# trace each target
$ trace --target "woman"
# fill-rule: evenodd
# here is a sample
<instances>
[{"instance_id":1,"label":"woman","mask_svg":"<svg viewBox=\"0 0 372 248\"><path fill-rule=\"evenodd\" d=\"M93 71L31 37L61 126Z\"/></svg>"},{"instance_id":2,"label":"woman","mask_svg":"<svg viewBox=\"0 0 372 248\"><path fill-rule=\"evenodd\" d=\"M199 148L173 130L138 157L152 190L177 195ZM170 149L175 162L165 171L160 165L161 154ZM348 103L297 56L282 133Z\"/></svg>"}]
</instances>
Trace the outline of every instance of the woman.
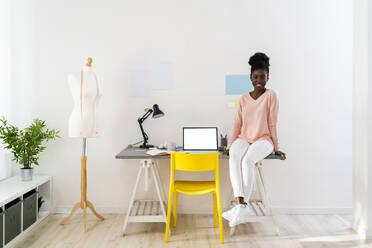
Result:
<instances>
[{"instance_id":1,"label":"woman","mask_svg":"<svg viewBox=\"0 0 372 248\"><path fill-rule=\"evenodd\" d=\"M252 191L255 178L255 163L259 162L274 151L278 155L282 156L285 160L285 153L279 151L278 141L276 128L279 104L276 93L273 90L265 88L267 82L269 78L269 57L263 53L256 53L248 60L251 67L251 73L250 77L254 90L245 94L240 98L237 113L227 148L226 153L230 154L229 162L230 174L230 178L237 204L236 206L228 211L223 213L222 217L230 221L229 223L230 227L245 222L247 218L254 215L253 211L245 201L249 201Z\"/></svg>"}]
</instances>

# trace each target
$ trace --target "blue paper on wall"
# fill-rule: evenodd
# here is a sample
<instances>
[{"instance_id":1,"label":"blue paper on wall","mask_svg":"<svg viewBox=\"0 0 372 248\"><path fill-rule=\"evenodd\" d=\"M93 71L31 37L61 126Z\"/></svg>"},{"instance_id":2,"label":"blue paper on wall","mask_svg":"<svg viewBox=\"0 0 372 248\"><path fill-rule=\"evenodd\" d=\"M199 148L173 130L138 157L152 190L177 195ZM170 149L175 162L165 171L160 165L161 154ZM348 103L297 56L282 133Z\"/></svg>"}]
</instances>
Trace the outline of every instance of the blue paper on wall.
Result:
<instances>
[{"instance_id":1,"label":"blue paper on wall","mask_svg":"<svg viewBox=\"0 0 372 248\"><path fill-rule=\"evenodd\" d=\"M246 74L243 74L239 75L226 75L226 95L241 95L248 92L253 91L253 86L250 79L250 75Z\"/></svg>"}]
</instances>

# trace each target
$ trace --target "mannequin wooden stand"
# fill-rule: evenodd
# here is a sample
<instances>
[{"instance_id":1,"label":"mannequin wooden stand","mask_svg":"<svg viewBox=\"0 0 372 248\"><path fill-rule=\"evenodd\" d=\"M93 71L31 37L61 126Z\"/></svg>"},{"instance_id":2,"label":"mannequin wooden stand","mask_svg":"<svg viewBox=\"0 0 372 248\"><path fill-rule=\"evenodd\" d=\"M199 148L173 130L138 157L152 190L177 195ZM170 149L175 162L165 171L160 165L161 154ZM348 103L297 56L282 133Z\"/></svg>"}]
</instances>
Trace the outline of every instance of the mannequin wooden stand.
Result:
<instances>
[{"instance_id":1,"label":"mannequin wooden stand","mask_svg":"<svg viewBox=\"0 0 372 248\"><path fill-rule=\"evenodd\" d=\"M87 185L86 164L87 158L85 155L86 142L86 138L84 138L83 141L83 155L81 158L81 201L75 204L69 216L68 216L60 222L61 225L65 224L73 215L79 208L83 208L84 218L84 226L85 232L87 232L87 228L86 217L87 211L86 213L87 206L100 220L104 220L104 217L103 217L96 212L92 203L87 200Z\"/></svg>"}]
</instances>

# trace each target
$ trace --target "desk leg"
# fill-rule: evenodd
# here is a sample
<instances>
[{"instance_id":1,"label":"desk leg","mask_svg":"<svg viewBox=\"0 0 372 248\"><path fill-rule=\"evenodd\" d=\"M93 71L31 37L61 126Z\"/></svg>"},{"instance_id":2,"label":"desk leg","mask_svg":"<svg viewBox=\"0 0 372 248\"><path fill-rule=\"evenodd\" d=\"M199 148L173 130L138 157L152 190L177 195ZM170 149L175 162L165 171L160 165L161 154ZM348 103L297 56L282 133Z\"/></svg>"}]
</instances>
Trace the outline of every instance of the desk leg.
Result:
<instances>
[{"instance_id":1,"label":"desk leg","mask_svg":"<svg viewBox=\"0 0 372 248\"><path fill-rule=\"evenodd\" d=\"M159 168L157 164L158 163L154 161L154 171L157 179L160 185L160 191L162 192L160 192L163 198L161 199L167 200L167 195L165 193L164 187L162 181L160 177Z\"/></svg>"},{"instance_id":2,"label":"desk leg","mask_svg":"<svg viewBox=\"0 0 372 248\"><path fill-rule=\"evenodd\" d=\"M132 208L136 192L137 188L140 179L141 173L142 175L142 171L144 168L142 164L139 169L136 181L131 197L129 204L129 205L126 216L122 230L122 234L123 236L125 235L125 231L128 223L128 219Z\"/></svg>"},{"instance_id":3,"label":"desk leg","mask_svg":"<svg viewBox=\"0 0 372 248\"><path fill-rule=\"evenodd\" d=\"M150 161L148 160L142 160L141 163L145 170L145 192L149 191L148 190L148 172L149 168L151 165L151 159Z\"/></svg>"},{"instance_id":4,"label":"desk leg","mask_svg":"<svg viewBox=\"0 0 372 248\"><path fill-rule=\"evenodd\" d=\"M139 170L134 188L131 197L129 204L128 210L123 226L122 231L122 235L125 235L125 231L128 223L131 222L162 222L166 223L166 219L165 204L162 197L161 192L159 185L162 186L158 173L155 162L150 159L146 159L141 161L141 165ZM156 190L157 192L158 200L135 200L135 196L140 179L143 174L145 177L145 190L148 189L148 180L149 180L148 176L152 177L154 181ZM131 215L132 208L136 209L136 203L139 203L139 207L144 205L143 209L143 213ZM153 206L153 202L157 202L155 206L159 209L161 213L154 214L154 209L149 210L146 206ZM145 208L147 210L145 213Z\"/></svg>"},{"instance_id":5,"label":"desk leg","mask_svg":"<svg viewBox=\"0 0 372 248\"><path fill-rule=\"evenodd\" d=\"M152 163L150 168L152 173L153 178L156 188L158 196L160 203L161 208L163 213L164 219L165 223L166 221L166 214L164 204L160 191L159 187L159 183L162 183L159 181L158 183L157 177L156 179L154 164Z\"/></svg>"},{"instance_id":6,"label":"desk leg","mask_svg":"<svg viewBox=\"0 0 372 248\"><path fill-rule=\"evenodd\" d=\"M262 181L262 174L260 166L262 165L262 162L258 162L255 164L254 173L256 174L253 185L254 189L252 191L251 198L255 191L256 190L257 190L259 195L260 200L262 200L266 208L267 204L267 201L266 190ZM230 236L233 236L235 233L236 228L235 226L230 228ZM233 201L231 201L231 207L235 201L234 195L232 190ZM250 199L245 199L245 200L250 206ZM271 214L271 208L270 211L270 216Z\"/></svg>"},{"instance_id":7,"label":"desk leg","mask_svg":"<svg viewBox=\"0 0 372 248\"><path fill-rule=\"evenodd\" d=\"M264 193L264 198L267 205L264 206L268 209L269 213L270 217L271 216L273 224L274 224L277 236L280 236L280 232L277 224L272 213L271 202L271 201L268 194L265 183L264 178L262 171L262 163L261 161L258 167L258 175L260 179L259 182L262 184L260 185L263 189Z\"/></svg>"},{"instance_id":8,"label":"desk leg","mask_svg":"<svg viewBox=\"0 0 372 248\"><path fill-rule=\"evenodd\" d=\"M256 182L259 184L257 185L260 193L260 196L263 201L265 207L268 211L270 216L271 215L272 215L271 209L271 205L269 200L268 197L264 181L263 180L262 168L261 167L262 163L258 163L260 164L256 167L257 169L257 175Z\"/></svg>"}]
</instances>

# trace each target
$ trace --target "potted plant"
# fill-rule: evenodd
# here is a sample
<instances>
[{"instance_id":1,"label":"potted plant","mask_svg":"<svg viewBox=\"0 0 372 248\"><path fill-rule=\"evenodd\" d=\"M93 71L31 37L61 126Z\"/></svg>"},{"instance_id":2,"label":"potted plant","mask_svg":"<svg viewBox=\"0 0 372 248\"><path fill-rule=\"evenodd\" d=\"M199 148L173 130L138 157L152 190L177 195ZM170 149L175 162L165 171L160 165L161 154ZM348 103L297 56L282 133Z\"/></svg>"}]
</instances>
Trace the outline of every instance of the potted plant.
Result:
<instances>
[{"instance_id":1,"label":"potted plant","mask_svg":"<svg viewBox=\"0 0 372 248\"><path fill-rule=\"evenodd\" d=\"M5 146L4 148L11 150L13 156L13 160L24 167L20 169L22 181L31 181L33 173L33 165L38 165L39 155L46 148L43 143L53 139L60 138L58 135L60 131L55 129L49 130L46 126L45 121L34 119L31 125L23 129L21 129L8 123L4 117L0 119L0 138Z\"/></svg>"}]
</instances>

